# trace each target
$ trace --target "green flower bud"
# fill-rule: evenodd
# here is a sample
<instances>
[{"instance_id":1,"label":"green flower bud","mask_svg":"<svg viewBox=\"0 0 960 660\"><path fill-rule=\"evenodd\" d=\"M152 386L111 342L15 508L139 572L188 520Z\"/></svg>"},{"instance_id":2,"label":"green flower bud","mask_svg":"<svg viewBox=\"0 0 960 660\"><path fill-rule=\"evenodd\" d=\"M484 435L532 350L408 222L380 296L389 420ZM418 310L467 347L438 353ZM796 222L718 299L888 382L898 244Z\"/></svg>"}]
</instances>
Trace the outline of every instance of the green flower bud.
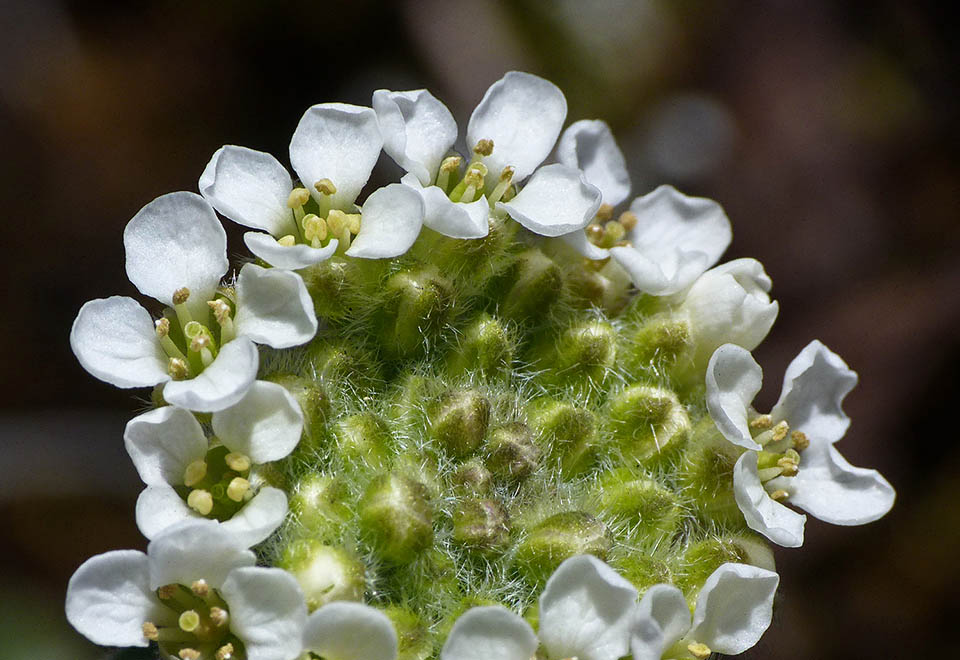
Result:
<instances>
[{"instance_id":1,"label":"green flower bud","mask_svg":"<svg viewBox=\"0 0 960 660\"><path fill-rule=\"evenodd\" d=\"M752 564L768 570L775 570L772 553L764 540L750 531L742 534L721 536L704 539L689 545L674 566L675 583L689 598L693 599L708 577L723 564L729 562Z\"/></svg>"},{"instance_id":2,"label":"green flower bud","mask_svg":"<svg viewBox=\"0 0 960 660\"><path fill-rule=\"evenodd\" d=\"M690 431L690 423L687 413L675 394L665 389L643 384L635 384L613 396L609 404L609 424L616 443L625 459L643 462L666 458L686 442Z\"/></svg>"},{"instance_id":3,"label":"green flower bud","mask_svg":"<svg viewBox=\"0 0 960 660\"><path fill-rule=\"evenodd\" d=\"M599 476L597 487L599 503L604 512L625 522L633 537L646 539L654 543L662 539L667 540L679 530L683 512L679 498L676 494L651 479L647 478L638 470L628 467L613 469Z\"/></svg>"},{"instance_id":4,"label":"green flower bud","mask_svg":"<svg viewBox=\"0 0 960 660\"><path fill-rule=\"evenodd\" d=\"M533 351L532 360L536 368L551 367L538 374L539 380L553 385L566 386L573 384L595 388L603 382L614 366L617 353L616 346L616 330L608 323L596 320L589 320L572 326L563 331L559 337L550 337Z\"/></svg>"},{"instance_id":5,"label":"green flower bud","mask_svg":"<svg viewBox=\"0 0 960 660\"><path fill-rule=\"evenodd\" d=\"M551 308L560 298L563 290L563 278L561 269L557 264L538 249L532 248L520 254L509 276L512 285L504 297L499 310L503 317L520 321L529 320L536 322L544 319Z\"/></svg>"},{"instance_id":6,"label":"green flower bud","mask_svg":"<svg viewBox=\"0 0 960 660\"><path fill-rule=\"evenodd\" d=\"M628 338L628 348L623 355L623 366L635 373L653 369L659 372L670 369L682 361L692 359L693 351L693 343L689 324L686 320L673 318L667 315L657 315L644 321Z\"/></svg>"},{"instance_id":7,"label":"green flower bud","mask_svg":"<svg viewBox=\"0 0 960 660\"><path fill-rule=\"evenodd\" d=\"M457 348L449 353L447 360L447 369L454 376L467 371L476 370L488 376L506 372L512 364L516 343L513 333L497 320L485 314L465 328L458 340Z\"/></svg>"},{"instance_id":8,"label":"green flower bud","mask_svg":"<svg viewBox=\"0 0 960 660\"><path fill-rule=\"evenodd\" d=\"M440 275L433 266L429 266L418 270L396 272L385 283L385 301L379 320L381 349L393 357L403 357L422 352L428 344L441 333L453 310L455 292L451 283Z\"/></svg>"},{"instance_id":9,"label":"green flower bud","mask_svg":"<svg viewBox=\"0 0 960 660\"><path fill-rule=\"evenodd\" d=\"M377 553L386 560L397 563L407 563L416 558L417 553L429 547L433 540L433 513L429 499L429 492L423 484L409 477L396 473L387 473L374 478L368 486L359 504L359 520L362 531Z\"/></svg>"},{"instance_id":10,"label":"green flower bud","mask_svg":"<svg viewBox=\"0 0 960 660\"><path fill-rule=\"evenodd\" d=\"M332 320L343 319L360 310L369 302L362 287L364 270L351 260L329 260L300 271L301 275L313 301L317 317Z\"/></svg>"},{"instance_id":11,"label":"green flower bud","mask_svg":"<svg viewBox=\"0 0 960 660\"><path fill-rule=\"evenodd\" d=\"M461 488L465 491L471 493L484 493L488 491L491 485L492 475L485 465L479 459L475 458L460 465L452 476L452 481L454 485Z\"/></svg>"},{"instance_id":12,"label":"green flower bud","mask_svg":"<svg viewBox=\"0 0 960 660\"><path fill-rule=\"evenodd\" d=\"M441 398L431 419L431 432L448 454L456 457L468 455L479 447L485 437L490 417L491 408L489 400L475 391L455 391L446 392Z\"/></svg>"},{"instance_id":13,"label":"green flower bud","mask_svg":"<svg viewBox=\"0 0 960 660\"><path fill-rule=\"evenodd\" d=\"M390 430L382 419L369 412L341 418L334 426L332 431L339 453L348 461L356 465L363 465L377 469L386 467L393 442Z\"/></svg>"},{"instance_id":14,"label":"green flower bud","mask_svg":"<svg viewBox=\"0 0 960 660\"><path fill-rule=\"evenodd\" d=\"M594 464L599 448L598 423L595 415L589 409L576 407L572 404L542 397L528 405L526 409L528 423L539 434L542 446L548 448L549 465L559 465L564 476L570 476L583 472Z\"/></svg>"},{"instance_id":15,"label":"green flower bud","mask_svg":"<svg viewBox=\"0 0 960 660\"><path fill-rule=\"evenodd\" d=\"M536 582L544 582L563 561L570 557L581 554L591 554L605 560L612 545L612 537L606 526L598 519L584 512L572 511L553 515L532 528L517 548L516 561L517 566L527 579Z\"/></svg>"},{"instance_id":16,"label":"green flower bud","mask_svg":"<svg viewBox=\"0 0 960 660\"><path fill-rule=\"evenodd\" d=\"M283 373L277 373L263 379L283 386L298 402L304 415L304 423L307 434L311 437L323 427L331 413L331 403L329 397L323 387L312 381L295 375Z\"/></svg>"},{"instance_id":17,"label":"green flower bud","mask_svg":"<svg viewBox=\"0 0 960 660\"><path fill-rule=\"evenodd\" d=\"M651 587L657 584L671 584L672 576L668 562L660 558L641 552L630 552L610 563L622 576L633 584L641 594Z\"/></svg>"},{"instance_id":18,"label":"green flower bud","mask_svg":"<svg viewBox=\"0 0 960 660\"><path fill-rule=\"evenodd\" d=\"M733 468L743 450L726 440L719 432L710 418L706 416L695 428L688 446L684 451L677 474L678 482L692 499L695 508L702 519L716 523L743 526L744 520L734 496L733 483Z\"/></svg>"},{"instance_id":19,"label":"green flower bud","mask_svg":"<svg viewBox=\"0 0 960 660\"><path fill-rule=\"evenodd\" d=\"M487 449L487 465L496 478L507 481L514 481L524 479L532 473L537 466L541 452L535 443L532 434L527 426L523 423L515 422L499 428L491 433Z\"/></svg>"},{"instance_id":20,"label":"green flower bud","mask_svg":"<svg viewBox=\"0 0 960 660\"><path fill-rule=\"evenodd\" d=\"M350 492L341 478L322 474L307 474L297 484L290 499L290 510L297 522L313 537L321 539L335 539L339 534L340 528L350 515L347 500Z\"/></svg>"},{"instance_id":21,"label":"green flower bud","mask_svg":"<svg viewBox=\"0 0 960 660\"><path fill-rule=\"evenodd\" d=\"M341 548L333 547L312 539L301 539L292 543L285 548L278 565L292 574L299 584L304 594L309 610L312 611L327 603L335 601L361 601L366 590L365 565Z\"/></svg>"},{"instance_id":22,"label":"green flower bud","mask_svg":"<svg viewBox=\"0 0 960 660\"><path fill-rule=\"evenodd\" d=\"M327 342L314 342L309 345L307 355L318 382L328 394L333 395L338 392L354 397L360 396L376 387L381 381L380 365L373 353L355 341L329 341Z\"/></svg>"},{"instance_id":23,"label":"green flower bud","mask_svg":"<svg viewBox=\"0 0 960 660\"><path fill-rule=\"evenodd\" d=\"M434 648L434 641L430 631L429 622L410 609L397 605L390 605L382 610L391 621L397 634L398 648L397 660L426 660L432 656Z\"/></svg>"},{"instance_id":24,"label":"green flower bud","mask_svg":"<svg viewBox=\"0 0 960 660\"><path fill-rule=\"evenodd\" d=\"M463 546L483 550L491 550L502 549L509 541L509 530L507 513L499 503L490 499L469 499L459 503L453 513L453 541Z\"/></svg>"}]
</instances>

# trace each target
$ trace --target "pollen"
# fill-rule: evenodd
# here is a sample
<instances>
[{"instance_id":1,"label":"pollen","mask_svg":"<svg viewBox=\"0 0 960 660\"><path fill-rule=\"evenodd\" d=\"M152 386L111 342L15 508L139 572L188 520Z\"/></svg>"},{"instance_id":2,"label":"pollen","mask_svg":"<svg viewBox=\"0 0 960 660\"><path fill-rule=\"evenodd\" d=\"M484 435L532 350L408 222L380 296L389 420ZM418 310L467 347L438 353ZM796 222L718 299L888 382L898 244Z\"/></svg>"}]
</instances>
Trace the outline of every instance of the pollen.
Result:
<instances>
[{"instance_id":1,"label":"pollen","mask_svg":"<svg viewBox=\"0 0 960 660\"><path fill-rule=\"evenodd\" d=\"M213 508L213 500L212 495L208 491L200 489L195 489L190 492L187 499L187 503L189 507L201 515L206 516L210 514Z\"/></svg>"},{"instance_id":2,"label":"pollen","mask_svg":"<svg viewBox=\"0 0 960 660\"><path fill-rule=\"evenodd\" d=\"M298 187L299 188L294 188L288 196L287 205L290 209L301 207L309 201L310 197L310 193L306 188Z\"/></svg>"},{"instance_id":3,"label":"pollen","mask_svg":"<svg viewBox=\"0 0 960 660\"><path fill-rule=\"evenodd\" d=\"M765 430L770 428L773 424L771 415L767 414L763 414L756 417L749 422L749 428L756 430Z\"/></svg>"},{"instance_id":4,"label":"pollen","mask_svg":"<svg viewBox=\"0 0 960 660\"><path fill-rule=\"evenodd\" d=\"M184 486L192 487L204 479L207 473L207 464L203 459L199 459L190 463L186 468L184 472Z\"/></svg>"},{"instance_id":5,"label":"pollen","mask_svg":"<svg viewBox=\"0 0 960 660\"><path fill-rule=\"evenodd\" d=\"M692 643L687 646L687 650L698 660L706 660L710 656L712 652L708 646L702 643L696 642L697 643Z\"/></svg>"},{"instance_id":6,"label":"pollen","mask_svg":"<svg viewBox=\"0 0 960 660\"><path fill-rule=\"evenodd\" d=\"M249 481L241 477L236 477L231 480L226 490L227 497L235 502L242 502L245 496L250 487Z\"/></svg>"},{"instance_id":7,"label":"pollen","mask_svg":"<svg viewBox=\"0 0 960 660\"><path fill-rule=\"evenodd\" d=\"M190 291L187 287L183 287L176 290L173 295L172 298L173 303L175 306L185 304L189 299L190 295Z\"/></svg>"},{"instance_id":8,"label":"pollen","mask_svg":"<svg viewBox=\"0 0 960 660\"><path fill-rule=\"evenodd\" d=\"M226 465L232 470L243 473L251 468L251 460L247 455L236 452L232 452L227 454L224 458Z\"/></svg>"},{"instance_id":9,"label":"pollen","mask_svg":"<svg viewBox=\"0 0 960 660\"><path fill-rule=\"evenodd\" d=\"M494 143L492 139L480 139L474 147L473 152L479 156L485 157L489 156L493 153Z\"/></svg>"},{"instance_id":10,"label":"pollen","mask_svg":"<svg viewBox=\"0 0 960 660\"><path fill-rule=\"evenodd\" d=\"M327 178L323 178L315 183L314 186L317 191L324 195L331 196L337 193L337 188L331 180Z\"/></svg>"}]
</instances>

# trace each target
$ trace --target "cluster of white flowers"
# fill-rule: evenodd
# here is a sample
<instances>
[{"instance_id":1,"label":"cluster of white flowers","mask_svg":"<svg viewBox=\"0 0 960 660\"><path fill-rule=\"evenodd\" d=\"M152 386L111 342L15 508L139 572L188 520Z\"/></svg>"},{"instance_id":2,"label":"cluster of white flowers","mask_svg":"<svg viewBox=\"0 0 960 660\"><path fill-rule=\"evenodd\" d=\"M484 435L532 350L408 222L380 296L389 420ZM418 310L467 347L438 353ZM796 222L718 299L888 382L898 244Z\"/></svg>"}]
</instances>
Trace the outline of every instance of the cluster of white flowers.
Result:
<instances>
[{"instance_id":1,"label":"cluster of white flowers","mask_svg":"<svg viewBox=\"0 0 960 660\"><path fill-rule=\"evenodd\" d=\"M561 133L567 112L565 97L555 85L531 74L510 72L490 87L468 121L465 157L452 152L459 132L448 109L428 91L375 91L371 108L329 102L308 108L292 136L289 157L299 182L270 154L228 145L215 152L199 180L200 194L177 192L159 197L137 213L124 230L127 275L139 291L166 306L157 321L136 300L116 296L84 304L71 331L71 345L82 366L99 379L124 388L161 386L164 405L129 421L123 440L146 487L136 504L136 523L150 542L147 553L120 550L93 557L78 569L68 586L67 616L76 629L99 645L146 646L153 640L166 655L184 660L294 660L307 650L328 660L394 660L398 641L391 620L374 607L352 602L327 603L309 615L298 581L281 569L256 567L251 547L268 539L288 515L287 495L263 479L259 466L288 456L300 441L305 419L297 400L280 385L258 379L259 343L279 350L306 344L319 329L313 301L298 271L338 255L368 259L396 258L410 250L424 226L451 238L477 240L487 235L492 217L511 218L558 249L573 248L640 292L669 301L697 336L695 361L706 368L707 409L723 436L742 451L734 471L735 497L748 525L778 545L800 546L805 518L779 503L787 500L829 523L848 525L876 520L892 507L894 491L877 472L849 466L833 446L850 424L840 404L857 379L840 358L815 341L788 368L780 400L768 416L750 407L761 385L761 370L749 353L769 332L779 308L769 297L770 281L759 262L745 258L715 266L731 239L730 223L719 204L663 186L634 200L616 221L612 211L631 194L623 156L603 121L577 121ZM504 607L471 608L456 621L440 653L444 660L530 659L540 647L550 659L614 660L630 653L635 660L738 654L756 643L769 624L778 574L752 565L725 563L705 581L691 608L677 587L657 584L643 594L606 564L589 554L567 559L550 578L539 600L538 630ZM226 235L215 211L249 229L243 242L267 267L247 263L227 282ZM355 204L382 150L407 172L400 182L380 188Z\"/></svg>"}]
</instances>

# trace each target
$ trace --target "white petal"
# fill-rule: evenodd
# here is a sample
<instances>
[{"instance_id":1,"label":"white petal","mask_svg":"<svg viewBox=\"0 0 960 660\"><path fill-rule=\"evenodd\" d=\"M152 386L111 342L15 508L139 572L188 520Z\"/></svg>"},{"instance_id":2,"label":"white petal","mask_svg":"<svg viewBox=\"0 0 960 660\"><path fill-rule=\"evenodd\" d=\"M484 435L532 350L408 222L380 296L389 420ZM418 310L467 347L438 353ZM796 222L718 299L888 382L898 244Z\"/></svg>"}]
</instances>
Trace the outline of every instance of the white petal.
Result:
<instances>
[{"instance_id":1,"label":"white petal","mask_svg":"<svg viewBox=\"0 0 960 660\"><path fill-rule=\"evenodd\" d=\"M415 175L424 186L433 183L442 160L457 139L457 125L452 115L443 103L425 89L400 92L378 90L374 92L372 102L373 108L376 113L384 143L383 150L405 170Z\"/></svg>"},{"instance_id":2,"label":"white petal","mask_svg":"<svg viewBox=\"0 0 960 660\"><path fill-rule=\"evenodd\" d=\"M610 254L609 250L596 246L588 240L584 231L580 230L565 234L560 237L566 243L583 256L593 260L600 260L608 258Z\"/></svg>"},{"instance_id":3,"label":"white petal","mask_svg":"<svg viewBox=\"0 0 960 660\"><path fill-rule=\"evenodd\" d=\"M237 404L213 414L212 423L214 433L230 451L243 453L250 457L254 463L260 464L280 459L288 455L299 443L304 421L303 414L297 400L283 387L274 383L258 380L253 383L245 395Z\"/></svg>"},{"instance_id":4,"label":"white petal","mask_svg":"<svg viewBox=\"0 0 960 660\"><path fill-rule=\"evenodd\" d=\"M338 239L331 239L328 244L320 248L314 248L310 245L300 244L289 246L281 245L273 236L259 232L246 232L244 236L244 242L253 254L276 268L295 270L308 267L324 261L333 256L339 244Z\"/></svg>"},{"instance_id":5,"label":"white petal","mask_svg":"<svg viewBox=\"0 0 960 660\"><path fill-rule=\"evenodd\" d=\"M313 184L322 179L330 179L338 190L332 197L333 208L350 209L355 201L378 159L383 144L376 115L371 108L339 103L327 103L312 106L303 115L292 137L290 145L290 161L302 183L318 201L322 197Z\"/></svg>"},{"instance_id":6,"label":"white petal","mask_svg":"<svg viewBox=\"0 0 960 660\"><path fill-rule=\"evenodd\" d=\"M717 347L725 343L732 343L752 351L767 335L777 316L779 308L777 301L771 302L768 293L772 284L760 262L749 258L741 258L719 265L702 274L684 294L679 294L682 298L681 307L689 316L697 337L698 358L706 362Z\"/></svg>"},{"instance_id":7,"label":"white petal","mask_svg":"<svg viewBox=\"0 0 960 660\"><path fill-rule=\"evenodd\" d=\"M674 585L658 584L649 588L637 607L635 624L632 633L630 649L634 660L659 660L664 651L685 635L691 624L690 612L686 600L681 592Z\"/></svg>"},{"instance_id":8,"label":"white petal","mask_svg":"<svg viewBox=\"0 0 960 660\"><path fill-rule=\"evenodd\" d=\"M713 651L728 655L737 655L754 646L771 623L773 600L780 579L776 573L750 565L727 563L718 568L706 581L699 595L689 637L708 645Z\"/></svg>"},{"instance_id":9,"label":"white petal","mask_svg":"<svg viewBox=\"0 0 960 660\"><path fill-rule=\"evenodd\" d=\"M137 500L135 511L135 516L138 529L148 539L154 539L167 530L187 520L207 520L189 508L184 500L171 486L163 484L149 486L143 490Z\"/></svg>"},{"instance_id":10,"label":"white petal","mask_svg":"<svg viewBox=\"0 0 960 660\"><path fill-rule=\"evenodd\" d=\"M185 468L194 461L204 458L208 449L208 442L200 424L189 411L173 406L165 406L140 415L128 422L124 432L125 446L142 480L148 485L179 485L183 483Z\"/></svg>"},{"instance_id":11,"label":"white petal","mask_svg":"<svg viewBox=\"0 0 960 660\"><path fill-rule=\"evenodd\" d=\"M255 554L247 549L232 535L217 522L203 519L186 521L171 527L151 541L148 546L150 588L155 589L168 584L180 584L188 586L200 579L206 580L210 586L219 589L230 572L241 567L253 566L256 562Z\"/></svg>"},{"instance_id":12,"label":"white petal","mask_svg":"<svg viewBox=\"0 0 960 660\"><path fill-rule=\"evenodd\" d=\"M418 192L423 199L425 211L423 224L440 233L453 238L468 239L485 237L489 231L489 204L484 196L470 203L456 203L451 201L438 186L429 186L424 188L413 174L407 174L400 181Z\"/></svg>"},{"instance_id":13,"label":"white petal","mask_svg":"<svg viewBox=\"0 0 960 660\"><path fill-rule=\"evenodd\" d=\"M560 164L553 164L539 168L514 198L506 203L501 202L496 205L529 230L545 236L553 237L581 230L593 219L601 203L601 194L598 188L586 182L579 171Z\"/></svg>"},{"instance_id":14,"label":"white petal","mask_svg":"<svg viewBox=\"0 0 960 660\"><path fill-rule=\"evenodd\" d=\"M480 139L491 139L494 144L493 153L483 160L489 169L488 183L497 181L501 170L507 165L515 167L515 181L521 181L532 173L551 151L560 133L567 111L567 105L564 95L556 85L535 75L519 72L510 72L488 88L483 98L472 114L467 127L467 147L472 150Z\"/></svg>"},{"instance_id":15,"label":"white petal","mask_svg":"<svg viewBox=\"0 0 960 660\"><path fill-rule=\"evenodd\" d=\"M661 186L652 192L635 200L630 210L638 216L638 223L626 236L632 247L619 247L611 249L611 254L631 275L633 282L640 290L655 295L668 295L678 292L691 284L708 268L716 262L729 244L731 239L730 223L721 207L714 201L703 198L687 197L670 186Z\"/></svg>"},{"instance_id":16,"label":"white petal","mask_svg":"<svg viewBox=\"0 0 960 660\"><path fill-rule=\"evenodd\" d=\"M292 271L280 269L267 269L248 262L241 270L236 283L237 305L235 320L237 334L248 337L255 342L277 348L288 348L306 343L316 334L317 321L312 300L301 277Z\"/></svg>"},{"instance_id":17,"label":"white petal","mask_svg":"<svg viewBox=\"0 0 960 660\"><path fill-rule=\"evenodd\" d=\"M235 514L229 519L220 523L221 527L233 536L246 548L260 543L269 537L282 523L288 510L287 498L283 491L272 487L264 487Z\"/></svg>"},{"instance_id":18,"label":"white petal","mask_svg":"<svg viewBox=\"0 0 960 660\"><path fill-rule=\"evenodd\" d=\"M630 195L631 186L624 157L616 143L608 125L601 120L580 120L570 125L563 133L557 146L557 158L560 163L583 171L585 180L601 190L604 203L616 206Z\"/></svg>"},{"instance_id":19,"label":"white petal","mask_svg":"<svg viewBox=\"0 0 960 660\"><path fill-rule=\"evenodd\" d=\"M397 657L398 647L397 635L389 618L381 612L367 605L351 602L334 602L325 605L308 616L304 632L304 647L328 660L393 660Z\"/></svg>"},{"instance_id":20,"label":"white petal","mask_svg":"<svg viewBox=\"0 0 960 660\"><path fill-rule=\"evenodd\" d=\"M126 258L126 272L129 279L141 292L167 305L172 305L172 294L181 287L189 288L191 294L187 305L197 316L206 311L206 302L212 298L216 287L229 266L226 254L226 234L214 211L200 195L187 192L174 192L159 197L142 208L126 225L123 236Z\"/></svg>"},{"instance_id":21,"label":"white petal","mask_svg":"<svg viewBox=\"0 0 960 660\"><path fill-rule=\"evenodd\" d=\"M603 562L590 555L580 555L564 561L549 579L540 598L539 636L550 657L562 658L575 656L583 660L616 660L628 652L630 627L634 620L637 592L631 584Z\"/></svg>"},{"instance_id":22,"label":"white petal","mask_svg":"<svg viewBox=\"0 0 960 660\"><path fill-rule=\"evenodd\" d=\"M706 404L712 419L726 439L734 444L747 449L760 450L760 445L752 439L748 424L748 409L762 386L762 370L747 350L733 344L725 344L717 349L710 358L706 373Z\"/></svg>"},{"instance_id":23,"label":"white petal","mask_svg":"<svg viewBox=\"0 0 960 660\"><path fill-rule=\"evenodd\" d=\"M244 567L231 570L219 591L229 607L230 619L230 630L244 643L247 660L294 660L302 652L302 636L307 614L303 595L295 579L288 573L278 568Z\"/></svg>"},{"instance_id":24,"label":"white petal","mask_svg":"<svg viewBox=\"0 0 960 660\"><path fill-rule=\"evenodd\" d=\"M440 654L441 660L530 660L538 646L537 638L528 624L515 614L499 606L473 607L459 617L452 628Z\"/></svg>"},{"instance_id":25,"label":"white petal","mask_svg":"<svg viewBox=\"0 0 960 660\"><path fill-rule=\"evenodd\" d=\"M814 340L803 349L787 368L780 397L771 414L776 421L787 420L791 428L804 432L813 444L836 442L844 435L850 424L849 417L842 411L842 401L857 383L857 374L849 368L843 360L819 341Z\"/></svg>"},{"instance_id":26,"label":"white petal","mask_svg":"<svg viewBox=\"0 0 960 660\"><path fill-rule=\"evenodd\" d=\"M759 477L758 470L758 456L756 452L748 451L740 457L735 465L733 478L735 499L749 527L781 546L788 547L799 547L803 544L804 528L806 516L797 513L769 497Z\"/></svg>"},{"instance_id":27,"label":"white petal","mask_svg":"<svg viewBox=\"0 0 960 660\"><path fill-rule=\"evenodd\" d=\"M179 381L170 381L164 386L163 395L168 402L190 410L201 412L213 412L230 406L239 401L256 378L259 361L259 355L255 346L249 339L241 336L225 344L209 367L192 379Z\"/></svg>"},{"instance_id":28,"label":"white petal","mask_svg":"<svg viewBox=\"0 0 960 660\"><path fill-rule=\"evenodd\" d=\"M278 237L292 233L295 229L292 210L286 205L293 187L290 175L280 162L270 154L245 147L226 145L215 152L198 181L200 193L217 211L241 225L262 230Z\"/></svg>"},{"instance_id":29,"label":"white petal","mask_svg":"<svg viewBox=\"0 0 960 660\"><path fill-rule=\"evenodd\" d=\"M833 445L812 445L801 453L800 470L795 477L774 479L770 487L785 489L790 495L789 502L803 509L818 519L837 525L859 525L874 521L885 515L892 507L896 496L893 488L887 480L875 470L856 467L849 464Z\"/></svg>"},{"instance_id":30,"label":"white petal","mask_svg":"<svg viewBox=\"0 0 960 660\"><path fill-rule=\"evenodd\" d=\"M131 298L118 296L89 301L82 306L73 324L70 335L71 348L81 364L88 372L99 379L121 388L128 388L152 386L170 379L167 370L167 357L160 346L152 319L147 311Z\"/></svg>"},{"instance_id":31,"label":"white petal","mask_svg":"<svg viewBox=\"0 0 960 660\"><path fill-rule=\"evenodd\" d=\"M409 187L401 184L391 184L375 191L368 197L363 206L360 231L345 254L349 256L374 259L395 257L403 254L413 245L421 229L424 215L424 204L419 194Z\"/></svg>"},{"instance_id":32,"label":"white petal","mask_svg":"<svg viewBox=\"0 0 960 660\"><path fill-rule=\"evenodd\" d=\"M120 550L94 556L80 566L69 581L66 598L66 615L69 622L83 635L96 644L104 646L145 647L150 644L142 632L142 624L149 621L158 625L171 625L173 613L159 603L148 583L148 559L144 553L132 550Z\"/></svg>"}]
</instances>

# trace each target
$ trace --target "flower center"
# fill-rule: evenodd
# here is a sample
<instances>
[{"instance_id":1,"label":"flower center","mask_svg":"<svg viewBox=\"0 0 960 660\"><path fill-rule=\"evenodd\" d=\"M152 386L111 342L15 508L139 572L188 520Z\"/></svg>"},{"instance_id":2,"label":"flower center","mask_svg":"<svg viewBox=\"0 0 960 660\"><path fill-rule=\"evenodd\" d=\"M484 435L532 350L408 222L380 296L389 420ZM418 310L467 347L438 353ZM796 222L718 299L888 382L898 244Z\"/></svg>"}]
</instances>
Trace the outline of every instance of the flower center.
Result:
<instances>
[{"instance_id":1,"label":"flower center","mask_svg":"<svg viewBox=\"0 0 960 660\"><path fill-rule=\"evenodd\" d=\"M230 452L226 447L219 445L210 449L204 458L194 461L187 466L184 473L184 485L175 487L177 491L191 509L203 516L221 521L230 519L253 495L249 481L251 462L249 457L240 453Z\"/></svg>"},{"instance_id":2,"label":"flower center","mask_svg":"<svg viewBox=\"0 0 960 660\"><path fill-rule=\"evenodd\" d=\"M486 191L486 177L489 171L483 159L493 154L494 142L488 139L480 139L474 147L472 160L467 165L461 178L460 169L464 159L457 155L448 157L442 161L435 183L453 202L472 203L487 192L487 200L492 208L498 201L507 201L517 193L511 182L515 172L513 166L506 166L501 170L498 181L490 191Z\"/></svg>"},{"instance_id":3,"label":"flower center","mask_svg":"<svg viewBox=\"0 0 960 660\"><path fill-rule=\"evenodd\" d=\"M182 287L173 294L174 308L165 308L163 317L155 321L156 335L168 359L168 372L174 380L182 380L195 377L213 362L220 348L235 337L232 306L225 296L216 298L207 302L210 312L200 319L194 319L186 304L191 295L189 289ZM211 314L216 323L209 322Z\"/></svg>"},{"instance_id":4,"label":"flower center","mask_svg":"<svg viewBox=\"0 0 960 660\"><path fill-rule=\"evenodd\" d=\"M315 182L314 187L321 195L320 201L315 201L306 188L298 187L291 192L287 204L294 212L296 235L289 234L277 239L280 244L286 246L305 244L317 249L324 247L333 237L338 240L337 252L341 254L349 248L352 238L359 233L361 224L361 215L332 208L331 198L337 191L335 184L329 179L325 178Z\"/></svg>"},{"instance_id":5,"label":"flower center","mask_svg":"<svg viewBox=\"0 0 960 660\"><path fill-rule=\"evenodd\" d=\"M749 423L753 439L764 448L758 452L758 471L761 482L765 485L777 477L793 477L798 474L801 458L800 453L809 446L809 440L803 432L798 430L791 431L786 420L774 424L770 414L755 416ZM786 499L790 493L781 489L770 491L770 497L778 501Z\"/></svg>"},{"instance_id":6,"label":"flower center","mask_svg":"<svg viewBox=\"0 0 960 660\"><path fill-rule=\"evenodd\" d=\"M158 642L165 653L174 654L182 660L244 660L246 656L243 643L229 630L229 611L227 605L216 590L211 588L206 581L201 579L194 582L189 587L179 584L171 584L160 587L156 593L162 605L177 614L177 626L158 626L151 622L144 622L142 628L145 639Z\"/></svg>"},{"instance_id":7,"label":"flower center","mask_svg":"<svg viewBox=\"0 0 960 660\"><path fill-rule=\"evenodd\" d=\"M619 246L630 246L629 242L625 240L627 234L637 223L637 216L630 211L623 211L617 220L612 220L614 209L610 204L602 204L591 222L585 229L588 240L596 246L606 249Z\"/></svg>"}]
</instances>

